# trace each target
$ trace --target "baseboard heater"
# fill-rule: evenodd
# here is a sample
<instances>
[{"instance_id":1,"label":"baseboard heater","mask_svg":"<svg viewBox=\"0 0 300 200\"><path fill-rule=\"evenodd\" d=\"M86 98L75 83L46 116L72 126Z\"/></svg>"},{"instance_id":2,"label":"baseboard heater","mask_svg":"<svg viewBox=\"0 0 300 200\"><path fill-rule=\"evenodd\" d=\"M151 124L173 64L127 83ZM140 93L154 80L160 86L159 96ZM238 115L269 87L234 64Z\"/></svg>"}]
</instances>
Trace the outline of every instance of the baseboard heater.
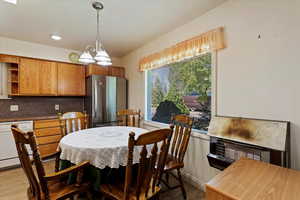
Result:
<instances>
[{"instance_id":1,"label":"baseboard heater","mask_svg":"<svg viewBox=\"0 0 300 200\"><path fill-rule=\"evenodd\" d=\"M289 168L290 166L290 123L286 121L278 121L254 119L227 117L216 116L212 118L209 126L208 133L210 137L210 152L207 156L210 166L222 170L226 168L231 164L242 157L246 157L252 159L257 160Z\"/></svg>"}]
</instances>

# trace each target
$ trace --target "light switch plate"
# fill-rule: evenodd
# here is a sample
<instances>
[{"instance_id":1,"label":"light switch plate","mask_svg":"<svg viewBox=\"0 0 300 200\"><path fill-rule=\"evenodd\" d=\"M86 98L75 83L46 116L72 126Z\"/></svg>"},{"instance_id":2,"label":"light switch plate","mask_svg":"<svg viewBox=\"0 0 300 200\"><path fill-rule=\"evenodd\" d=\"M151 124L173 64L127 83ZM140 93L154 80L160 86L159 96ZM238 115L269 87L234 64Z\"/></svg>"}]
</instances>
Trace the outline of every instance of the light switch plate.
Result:
<instances>
[{"instance_id":1,"label":"light switch plate","mask_svg":"<svg viewBox=\"0 0 300 200\"><path fill-rule=\"evenodd\" d=\"M58 111L59 111L59 104L55 104L55 110Z\"/></svg>"},{"instance_id":2,"label":"light switch plate","mask_svg":"<svg viewBox=\"0 0 300 200\"><path fill-rule=\"evenodd\" d=\"M19 109L18 105L10 105L10 111L18 111Z\"/></svg>"}]
</instances>

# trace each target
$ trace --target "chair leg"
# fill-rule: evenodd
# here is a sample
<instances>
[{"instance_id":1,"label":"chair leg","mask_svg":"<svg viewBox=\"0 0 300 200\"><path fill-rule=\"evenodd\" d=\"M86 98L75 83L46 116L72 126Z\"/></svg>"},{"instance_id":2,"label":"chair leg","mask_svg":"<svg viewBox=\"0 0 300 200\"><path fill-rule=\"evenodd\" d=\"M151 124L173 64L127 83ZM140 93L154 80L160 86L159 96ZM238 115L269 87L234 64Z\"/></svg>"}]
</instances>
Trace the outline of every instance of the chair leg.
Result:
<instances>
[{"instance_id":1,"label":"chair leg","mask_svg":"<svg viewBox=\"0 0 300 200\"><path fill-rule=\"evenodd\" d=\"M159 193L156 197L156 200L159 200Z\"/></svg>"},{"instance_id":2,"label":"chair leg","mask_svg":"<svg viewBox=\"0 0 300 200\"><path fill-rule=\"evenodd\" d=\"M59 167L60 159L58 155L55 159L55 172L58 172L59 171Z\"/></svg>"},{"instance_id":3,"label":"chair leg","mask_svg":"<svg viewBox=\"0 0 300 200\"><path fill-rule=\"evenodd\" d=\"M159 194L157 194L151 198L149 199L152 200L159 200Z\"/></svg>"},{"instance_id":4,"label":"chair leg","mask_svg":"<svg viewBox=\"0 0 300 200\"><path fill-rule=\"evenodd\" d=\"M166 181L169 186L169 176L168 172L165 173L166 177Z\"/></svg>"},{"instance_id":5,"label":"chair leg","mask_svg":"<svg viewBox=\"0 0 300 200\"><path fill-rule=\"evenodd\" d=\"M108 198L104 195L102 195L101 200L108 200L110 198Z\"/></svg>"},{"instance_id":6,"label":"chair leg","mask_svg":"<svg viewBox=\"0 0 300 200\"><path fill-rule=\"evenodd\" d=\"M180 185L184 199L187 199L186 191L185 190L182 179L180 169L177 169L178 177L178 179L180 183Z\"/></svg>"},{"instance_id":7,"label":"chair leg","mask_svg":"<svg viewBox=\"0 0 300 200\"><path fill-rule=\"evenodd\" d=\"M88 200L93 200L93 196L91 192L89 191L87 191L86 194Z\"/></svg>"}]
</instances>

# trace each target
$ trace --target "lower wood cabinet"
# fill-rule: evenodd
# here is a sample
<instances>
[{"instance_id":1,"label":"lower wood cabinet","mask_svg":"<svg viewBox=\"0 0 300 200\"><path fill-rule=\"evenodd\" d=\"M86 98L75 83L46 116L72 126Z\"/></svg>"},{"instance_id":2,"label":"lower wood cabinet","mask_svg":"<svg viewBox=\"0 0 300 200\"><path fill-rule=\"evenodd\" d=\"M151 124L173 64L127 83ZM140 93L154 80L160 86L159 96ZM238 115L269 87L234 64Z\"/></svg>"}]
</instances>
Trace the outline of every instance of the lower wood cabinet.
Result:
<instances>
[{"instance_id":1,"label":"lower wood cabinet","mask_svg":"<svg viewBox=\"0 0 300 200\"><path fill-rule=\"evenodd\" d=\"M35 133L36 137L40 137L49 136L53 135L53 133L60 133L61 130L60 127L53 127L49 126L49 128L37 128L35 129Z\"/></svg>"},{"instance_id":2,"label":"lower wood cabinet","mask_svg":"<svg viewBox=\"0 0 300 200\"><path fill-rule=\"evenodd\" d=\"M41 156L43 156L56 152L58 146L58 142L56 143L52 143L41 145L38 146L39 151Z\"/></svg>"},{"instance_id":3,"label":"lower wood cabinet","mask_svg":"<svg viewBox=\"0 0 300 200\"><path fill-rule=\"evenodd\" d=\"M61 135L49 135L51 136L42 137L38 137L36 140L38 145L42 145L56 143L61 139Z\"/></svg>"},{"instance_id":4,"label":"lower wood cabinet","mask_svg":"<svg viewBox=\"0 0 300 200\"><path fill-rule=\"evenodd\" d=\"M41 155L42 156L47 155L53 153L57 150L58 144L61 138L61 131L59 121L58 119L52 119L50 120L38 120L34 121L34 131L39 151Z\"/></svg>"}]
</instances>

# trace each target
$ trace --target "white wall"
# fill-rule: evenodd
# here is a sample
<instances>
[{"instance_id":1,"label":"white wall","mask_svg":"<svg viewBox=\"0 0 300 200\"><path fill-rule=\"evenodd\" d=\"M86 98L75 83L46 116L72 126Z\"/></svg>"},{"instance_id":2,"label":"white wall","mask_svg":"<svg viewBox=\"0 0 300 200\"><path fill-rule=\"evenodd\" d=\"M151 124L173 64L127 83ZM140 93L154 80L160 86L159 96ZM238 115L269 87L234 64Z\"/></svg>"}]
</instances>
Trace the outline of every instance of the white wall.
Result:
<instances>
[{"instance_id":1,"label":"white wall","mask_svg":"<svg viewBox=\"0 0 300 200\"><path fill-rule=\"evenodd\" d=\"M68 58L69 53L74 52L81 53L75 50L59 48L30 42L17 40L4 37L0 37L0 54L5 54L21 56L28 57L44 59L58 61L66 62L70 62ZM113 65L121 65L120 59L115 57L112 58Z\"/></svg>"},{"instance_id":2,"label":"white wall","mask_svg":"<svg viewBox=\"0 0 300 200\"><path fill-rule=\"evenodd\" d=\"M296 0L229 0L220 6L184 25L152 41L122 58L122 63L126 67L126 75L129 80L129 107L144 109L144 74L138 71L138 62L142 57L158 51L184 40L217 27L224 26L226 36L227 48L218 52L217 59L217 114L219 115L291 121L292 167L300 170L300 145L296 144L300 141L300 94L299 89L300 83L299 44L300 28L299 24L300 18L300 1ZM196 159L203 156L196 143L189 147L189 154ZM194 160L189 163L201 170L200 162ZM205 181L199 173L194 175L201 181ZM262 40L257 40L260 33Z\"/></svg>"}]
</instances>

